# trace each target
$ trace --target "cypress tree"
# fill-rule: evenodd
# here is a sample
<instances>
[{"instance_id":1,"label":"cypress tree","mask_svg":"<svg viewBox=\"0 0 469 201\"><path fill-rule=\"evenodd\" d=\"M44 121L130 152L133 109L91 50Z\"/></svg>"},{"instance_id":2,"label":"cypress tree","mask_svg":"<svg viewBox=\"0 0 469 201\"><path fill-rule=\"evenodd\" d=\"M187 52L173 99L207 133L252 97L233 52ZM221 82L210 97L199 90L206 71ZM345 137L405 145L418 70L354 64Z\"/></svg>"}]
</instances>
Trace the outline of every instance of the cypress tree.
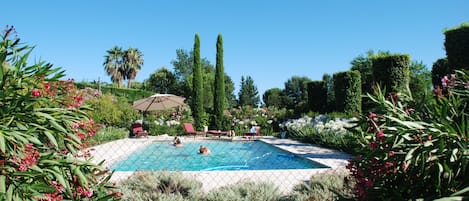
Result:
<instances>
[{"instance_id":1,"label":"cypress tree","mask_svg":"<svg viewBox=\"0 0 469 201\"><path fill-rule=\"evenodd\" d=\"M215 87L214 104L214 121L216 129L221 130L222 130L223 122L223 113L225 106L225 84L224 77L223 54L223 41L222 36L223 35L219 34L217 40L217 42L216 49L217 47L216 62Z\"/></svg>"},{"instance_id":2,"label":"cypress tree","mask_svg":"<svg viewBox=\"0 0 469 201\"><path fill-rule=\"evenodd\" d=\"M192 110L193 114L192 115L194 119L195 123L195 127L200 130L203 126L203 122L202 118L204 118L203 97L203 85L201 65L200 52L200 45L199 36L197 33L195 36L194 48L193 55L194 53L193 68L193 101Z\"/></svg>"}]
</instances>

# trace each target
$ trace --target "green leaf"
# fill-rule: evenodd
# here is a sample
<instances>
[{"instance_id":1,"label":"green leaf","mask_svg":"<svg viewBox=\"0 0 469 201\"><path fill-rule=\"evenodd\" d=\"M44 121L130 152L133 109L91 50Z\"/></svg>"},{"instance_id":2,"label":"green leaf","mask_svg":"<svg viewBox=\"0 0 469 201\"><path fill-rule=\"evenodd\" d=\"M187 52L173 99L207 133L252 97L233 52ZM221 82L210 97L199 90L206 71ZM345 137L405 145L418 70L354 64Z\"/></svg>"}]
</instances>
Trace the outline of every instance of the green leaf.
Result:
<instances>
[{"instance_id":1,"label":"green leaf","mask_svg":"<svg viewBox=\"0 0 469 201\"><path fill-rule=\"evenodd\" d=\"M417 147L413 148L410 150L409 151L407 154L405 158L405 161L408 161L412 159L413 157L413 153L420 147Z\"/></svg>"},{"instance_id":2,"label":"green leaf","mask_svg":"<svg viewBox=\"0 0 469 201\"><path fill-rule=\"evenodd\" d=\"M57 142L54 136L48 131L44 131L43 133L47 136L51 143L53 143L55 147L59 147L58 146Z\"/></svg>"},{"instance_id":3,"label":"green leaf","mask_svg":"<svg viewBox=\"0 0 469 201\"><path fill-rule=\"evenodd\" d=\"M465 188L456 192L453 194L452 195L452 196L456 196L465 194L465 193L469 192L469 186Z\"/></svg>"},{"instance_id":4,"label":"green leaf","mask_svg":"<svg viewBox=\"0 0 469 201\"><path fill-rule=\"evenodd\" d=\"M49 121L53 127L57 129L62 132L66 133L67 131L65 128L58 124L55 120L50 120L52 121Z\"/></svg>"},{"instance_id":5,"label":"green leaf","mask_svg":"<svg viewBox=\"0 0 469 201\"><path fill-rule=\"evenodd\" d=\"M5 153L6 151L6 147L4 135L3 131L0 130L0 149L2 153Z\"/></svg>"},{"instance_id":6,"label":"green leaf","mask_svg":"<svg viewBox=\"0 0 469 201\"><path fill-rule=\"evenodd\" d=\"M456 148L452 150L452 153L450 157L450 162L454 162L458 159L456 153L457 155L458 149Z\"/></svg>"},{"instance_id":7,"label":"green leaf","mask_svg":"<svg viewBox=\"0 0 469 201\"><path fill-rule=\"evenodd\" d=\"M453 196L451 197L446 197L433 200L435 201L462 201L464 200L464 196Z\"/></svg>"},{"instance_id":8,"label":"green leaf","mask_svg":"<svg viewBox=\"0 0 469 201\"><path fill-rule=\"evenodd\" d=\"M72 167L73 172L77 177L78 175L79 182L82 187L87 188L88 188L88 181L82 172L79 168L80 167L74 166L76 167Z\"/></svg>"},{"instance_id":9,"label":"green leaf","mask_svg":"<svg viewBox=\"0 0 469 201\"><path fill-rule=\"evenodd\" d=\"M9 187L6 194L6 200L13 200L13 197L14 185L9 185Z\"/></svg>"},{"instance_id":10,"label":"green leaf","mask_svg":"<svg viewBox=\"0 0 469 201\"><path fill-rule=\"evenodd\" d=\"M4 194L6 191L6 177L4 175L0 175L0 193Z\"/></svg>"}]
</instances>

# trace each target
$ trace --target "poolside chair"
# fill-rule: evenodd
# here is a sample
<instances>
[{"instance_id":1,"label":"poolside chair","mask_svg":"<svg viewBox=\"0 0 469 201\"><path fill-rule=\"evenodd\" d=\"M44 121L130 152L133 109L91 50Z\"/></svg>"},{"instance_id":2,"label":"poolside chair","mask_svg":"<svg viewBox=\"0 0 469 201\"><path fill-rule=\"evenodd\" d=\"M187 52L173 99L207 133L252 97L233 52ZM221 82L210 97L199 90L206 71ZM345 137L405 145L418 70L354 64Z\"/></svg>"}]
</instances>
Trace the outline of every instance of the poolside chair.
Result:
<instances>
[{"instance_id":1,"label":"poolside chair","mask_svg":"<svg viewBox=\"0 0 469 201\"><path fill-rule=\"evenodd\" d=\"M197 135L200 135L205 136L205 132L200 131L196 131L191 123L183 123L183 127L186 135L194 135L194 139Z\"/></svg>"},{"instance_id":2,"label":"poolside chair","mask_svg":"<svg viewBox=\"0 0 469 201\"><path fill-rule=\"evenodd\" d=\"M223 135L228 136L229 131L228 133L228 131L212 130L209 130L206 132L212 135L218 136L219 138Z\"/></svg>"},{"instance_id":3,"label":"poolside chair","mask_svg":"<svg viewBox=\"0 0 469 201\"><path fill-rule=\"evenodd\" d=\"M148 137L148 132L144 130L143 129L143 125L140 123L133 123L132 126L132 133L133 137L139 138L140 137Z\"/></svg>"},{"instance_id":4,"label":"poolside chair","mask_svg":"<svg viewBox=\"0 0 469 201\"><path fill-rule=\"evenodd\" d=\"M245 132L244 135L247 136L260 136L260 127L258 126L253 127L255 128L255 132L251 131Z\"/></svg>"}]
</instances>

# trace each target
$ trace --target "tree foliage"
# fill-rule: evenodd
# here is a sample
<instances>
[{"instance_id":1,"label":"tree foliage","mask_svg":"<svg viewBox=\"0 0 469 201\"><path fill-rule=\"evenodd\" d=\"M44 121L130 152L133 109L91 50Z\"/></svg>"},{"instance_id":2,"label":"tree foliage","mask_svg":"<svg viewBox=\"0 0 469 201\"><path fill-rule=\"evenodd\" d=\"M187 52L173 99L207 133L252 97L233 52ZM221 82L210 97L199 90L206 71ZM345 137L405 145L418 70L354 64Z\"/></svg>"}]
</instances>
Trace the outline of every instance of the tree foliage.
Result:
<instances>
[{"instance_id":1,"label":"tree foliage","mask_svg":"<svg viewBox=\"0 0 469 201\"><path fill-rule=\"evenodd\" d=\"M412 61L410 65L410 73L409 71L410 77L409 88L414 99L417 100L425 101L426 99L431 97L431 73L422 62Z\"/></svg>"},{"instance_id":2,"label":"tree foliage","mask_svg":"<svg viewBox=\"0 0 469 201\"><path fill-rule=\"evenodd\" d=\"M192 98L193 62L193 51L188 51L180 49L176 50L177 58L171 62L174 68L174 73L176 77L178 84L178 93L174 94L185 97L189 104L192 102ZM215 68L206 58L201 58L202 66L202 71L204 79L203 84L205 96L204 97L204 105L207 109L211 109L213 105L214 76ZM226 101L228 107L235 105L235 98L234 92L235 88L232 80L225 72L225 94L227 102Z\"/></svg>"},{"instance_id":3,"label":"tree foliage","mask_svg":"<svg viewBox=\"0 0 469 201\"><path fill-rule=\"evenodd\" d=\"M281 89L277 88L272 88L265 91L262 97L264 105L267 107L272 107L283 108L284 106L284 97L283 92Z\"/></svg>"},{"instance_id":4,"label":"tree foliage","mask_svg":"<svg viewBox=\"0 0 469 201\"><path fill-rule=\"evenodd\" d=\"M205 113L204 111L203 104L203 84L202 69L200 57L200 42L199 35L197 34L195 35L194 48L193 77L193 84L192 88L193 96L192 95L193 100L192 105L193 117L195 122L195 126L197 129L201 129L203 125L202 124L202 119Z\"/></svg>"},{"instance_id":5,"label":"tree foliage","mask_svg":"<svg viewBox=\"0 0 469 201\"><path fill-rule=\"evenodd\" d=\"M304 77L297 76L293 76L285 82L284 95L285 93L286 99L286 105L287 109L293 109L295 114L299 115L299 114L303 113L308 112L308 102L307 83L311 81L311 79L307 77L303 76Z\"/></svg>"},{"instance_id":6,"label":"tree foliage","mask_svg":"<svg viewBox=\"0 0 469 201\"><path fill-rule=\"evenodd\" d=\"M141 68L143 64L143 54L138 49L134 48L130 48L127 50L123 51L121 47L115 46L107 51L107 55L105 55L105 62L103 63L106 73L111 77L111 81L117 84L118 87L121 87L122 81L127 80L128 81L127 86L130 89L132 81L135 78L138 72Z\"/></svg>"},{"instance_id":7,"label":"tree foliage","mask_svg":"<svg viewBox=\"0 0 469 201\"><path fill-rule=\"evenodd\" d=\"M219 34L217 39L217 43L216 48L217 46L216 65L215 80L214 87L215 85L214 104L214 114L215 128L218 130L224 129L222 128L225 106L226 99L225 94L225 83L224 79L225 77L224 73L223 54L223 41L222 36L223 35Z\"/></svg>"},{"instance_id":8,"label":"tree foliage","mask_svg":"<svg viewBox=\"0 0 469 201\"><path fill-rule=\"evenodd\" d=\"M449 75L451 72L451 70L449 66L448 61L446 58L443 58L439 59L433 63L431 73L432 85L433 83L434 88L437 88L437 86L442 87L441 84L442 83L441 80L444 76Z\"/></svg>"},{"instance_id":9,"label":"tree foliage","mask_svg":"<svg viewBox=\"0 0 469 201\"><path fill-rule=\"evenodd\" d=\"M240 90L238 94L239 98L238 99L238 104L241 106L250 106L255 108L259 106L260 99L257 88L254 83L254 80L249 76L245 76L247 77L242 76L241 79L241 85Z\"/></svg>"},{"instance_id":10,"label":"tree foliage","mask_svg":"<svg viewBox=\"0 0 469 201\"><path fill-rule=\"evenodd\" d=\"M176 77L173 72L172 72L168 69L164 67L162 67L158 69L153 73L149 75L151 76L146 80L144 82L145 89L164 94L173 94L178 95L179 84L177 81Z\"/></svg>"}]
</instances>

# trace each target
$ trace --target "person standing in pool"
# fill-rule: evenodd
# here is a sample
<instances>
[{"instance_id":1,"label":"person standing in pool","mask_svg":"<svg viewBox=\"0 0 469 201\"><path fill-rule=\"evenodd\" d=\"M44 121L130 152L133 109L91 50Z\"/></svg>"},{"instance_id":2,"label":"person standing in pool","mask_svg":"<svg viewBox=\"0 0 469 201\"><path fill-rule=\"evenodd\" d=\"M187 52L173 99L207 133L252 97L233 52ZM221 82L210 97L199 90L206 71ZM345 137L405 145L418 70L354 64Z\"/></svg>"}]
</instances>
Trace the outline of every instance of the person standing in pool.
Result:
<instances>
[{"instance_id":1,"label":"person standing in pool","mask_svg":"<svg viewBox=\"0 0 469 201\"><path fill-rule=\"evenodd\" d=\"M199 149L199 153L201 154L208 155L212 152L205 146L201 145Z\"/></svg>"}]
</instances>

